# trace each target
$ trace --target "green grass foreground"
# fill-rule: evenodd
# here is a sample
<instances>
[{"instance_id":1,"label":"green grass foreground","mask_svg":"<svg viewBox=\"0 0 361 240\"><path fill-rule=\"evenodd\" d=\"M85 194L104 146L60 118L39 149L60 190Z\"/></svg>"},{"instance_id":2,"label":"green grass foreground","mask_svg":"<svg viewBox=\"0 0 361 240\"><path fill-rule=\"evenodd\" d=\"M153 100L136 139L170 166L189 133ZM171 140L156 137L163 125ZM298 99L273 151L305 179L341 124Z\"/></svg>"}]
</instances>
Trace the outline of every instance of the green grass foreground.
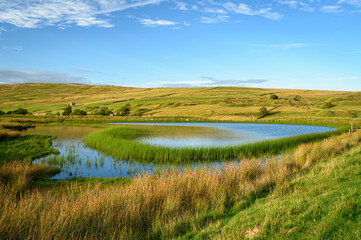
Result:
<instances>
[{"instance_id":1,"label":"green grass foreground","mask_svg":"<svg viewBox=\"0 0 361 240\"><path fill-rule=\"evenodd\" d=\"M177 172L170 172L154 176L146 175L135 178L125 185L83 184L76 183L55 189L51 188L23 188L20 195L18 191L18 182L0 183L0 239L173 239L177 238L190 239L212 238L216 239L249 238L288 239L292 238L303 239L315 238L326 239L338 238L345 239L358 239L361 231L359 227L361 202L360 196L359 179L361 172L361 131L350 135L346 134L332 137L322 142L302 144L291 154L283 157L279 160L270 159L264 164L253 160L240 162L239 165L228 165L220 171L204 170ZM7 165L0 171L5 172L17 171L21 179L32 181L28 176L34 165Z\"/></svg>"},{"instance_id":2,"label":"green grass foreground","mask_svg":"<svg viewBox=\"0 0 361 240\"><path fill-rule=\"evenodd\" d=\"M300 144L322 140L331 136L337 135L345 132L348 129L343 127L332 131L322 133L308 134L271 140L267 140L243 145L206 147L171 147L142 143L134 140L138 138L154 135L153 130L125 126L127 127L116 127L107 129L89 134L84 139L85 144L90 147L119 159L131 161L151 162L162 163L188 163L196 161L223 161L257 157L268 155L274 155L284 153L290 151Z\"/></svg>"},{"instance_id":3,"label":"green grass foreground","mask_svg":"<svg viewBox=\"0 0 361 240\"><path fill-rule=\"evenodd\" d=\"M30 162L35 159L54 153L57 154L58 152L56 149L52 148L52 141L55 137L36 135L31 135L21 136L15 132L10 131L3 135L3 140L0 140L0 165L7 162L17 161L21 161ZM1 135L1 129L0 131L0 137Z\"/></svg>"}]
</instances>

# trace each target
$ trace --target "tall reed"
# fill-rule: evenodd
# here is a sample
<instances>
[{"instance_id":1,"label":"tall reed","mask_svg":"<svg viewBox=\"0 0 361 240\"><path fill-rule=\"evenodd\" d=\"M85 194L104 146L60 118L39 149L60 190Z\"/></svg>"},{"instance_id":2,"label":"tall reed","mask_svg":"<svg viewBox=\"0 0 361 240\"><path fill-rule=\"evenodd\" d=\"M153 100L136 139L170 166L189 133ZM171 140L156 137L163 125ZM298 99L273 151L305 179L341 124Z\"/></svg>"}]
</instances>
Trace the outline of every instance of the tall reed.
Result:
<instances>
[{"instance_id":1,"label":"tall reed","mask_svg":"<svg viewBox=\"0 0 361 240\"><path fill-rule=\"evenodd\" d=\"M13 131L4 129L0 129L0 141L8 140L16 138L20 136L20 132L17 131Z\"/></svg>"},{"instance_id":2,"label":"tall reed","mask_svg":"<svg viewBox=\"0 0 361 240\"><path fill-rule=\"evenodd\" d=\"M320 160L340 154L361 142L361 132L350 135L346 134L330 138L326 141L300 145L293 153L278 160L270 159L264 163L254 160L244 160L234 165L227 165L220 171L208 169L180 172L168 172L158 175L145 175L134 178L131 183L124 186L110 185L95 185L81 186L74 184L62 191L46 190L40 190L26 191L17 198L7 193L10 186L0 183L0 239L158 239L175 238L181 236L189 231L198 231L211 222L225 215L233 206L244 207L255 199L263 196L289 180L297 172L303 169L311 168L313 164Z\"/></svg>"},{"instance_id":3,"label":"tall reed","mask_svg":"<svg viewBox=\"0 0 361 240\"><path fill-rule=\"evenodd\" d=\"M132 127L119 127L117 128L112 128L90 134L84 138L85 143L89 146L114 157L130 161L134 160L138 161L164 163L184 163L196 161L206 161L211 160L222 161L233 160L279 154L290 150L302 143L306 143L321 140L334 135L341 134L346 129L339 129L329 132L313 134L308 134L271 140L267 140L259 142L241 145L227 146L201 147L170 147L158 145L153 145L136 141L137 138L148 136L153 133L149 130Z\"/></svg>"}]
</instances>

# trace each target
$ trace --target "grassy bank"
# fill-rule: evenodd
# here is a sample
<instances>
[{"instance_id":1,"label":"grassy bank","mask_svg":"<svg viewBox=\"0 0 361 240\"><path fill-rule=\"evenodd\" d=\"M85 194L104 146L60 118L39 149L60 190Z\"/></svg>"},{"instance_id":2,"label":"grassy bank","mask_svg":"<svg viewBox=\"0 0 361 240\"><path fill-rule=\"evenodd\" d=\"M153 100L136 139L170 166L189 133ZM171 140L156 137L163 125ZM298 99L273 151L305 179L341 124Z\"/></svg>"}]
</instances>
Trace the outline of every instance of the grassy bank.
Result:
<instances>
[{"instance_id":1,"label":"grassy bank","mask_svg":"<svg viewBox=\"0 0 361 240\"><path fill-rule=\"evenodd\" d=\"M35 135L28 135L26 136L18 136L14 138L2 141L0 141L0 165L6 162L19 161L23 162L24 161L29 162L35 159L54 153L58 153L58 151L52 148L52 141L54 137Z\"/></svg>"},{"instance_id":2,"label":"grassy bank","mask_svg":"<svg viewBox=\"0 0 361 240\"><path fill-rule=\"evenodd\" d=\"M26 109L34 114L44 117L43 121L67 121L71 118L53 115L61 112L71 102L75 102L74 110L78 109L91 114L103 106L115 112L127 103L131 105L130 117L105 117L97 116L73 117L74 122L83 119L85 121L128 121L134 118L142 120L144 118L150 121L153 119L171 121L201 120L214 121L256 121L259 115L259 108L266 107L271 113L264 119L289 121L293 119L304 119L308 121L343 121L348 122L361 120L361 94L357 92L325 91L250 88L232 87L186 88L131 88L111 86L98 86L67 84L18 84L14 85L0 85L0 109L5 112L21 108ZM275 93L279 98L274 100L269 97Z\"/></svg>"},{"instance_id":3,"label":"grassy bank","mask_svg":"<svg viewBox=\"0 0 361 240\"><path fill-rule=\"evenodd\" d=\"M259 142L241 145L217 147L170 147L148 144L135 141L138 138L149 136L155 134L151 130L133 127L118 127L104 130L89 134L84 139L85 144L91 147L114 157L115 158L120 158L124 160L163 163L187 163L195 161L223 161L257 157L268 155L274 155L287 152L293 149L301 143L305 143L322 140L329 137L345 132L346 128L341 128L333 131L322 133L302 135L272 140L268 140Z\"/></svg>"},{"instance_id":4,"label":"grassy bank","mask_svg":"<svg viewBox=\"0 0 361 240\"><path fill-rule=\"evenodd\" d=\"M180 172L171 172L156 176L145 175L137 178L125 186L90 185L84 186L72 185L61 191L46 190L42 189L25 191L17 197L11 194L12 190L11 186L1 184L0 189L0 237L4 239L114 239L161 239L182 237L186 238L205 237L225 238L229 236L244 237L253 229L259 237L285 237L300 236L305 230L310 232L322 230L326 237L333 233L351 238L359 236L360 230L346 231L350 228L358 226L360 204L357 179L349 182L350 186L344 190L350 193L342 198L338 198L343 205L323 205L322 211L318 211L312 197L317 196L316 202L322 203L322 186L329 186L335 181L334 188L339 189L345 185L340 184L351 177L356 178L360 172L360 160L353 155L345 155L341 163L335 157L360 144L361 132L332 137L323 142L303 144L296 148L293 154L287 156L278 161L270 159L264 166L255 161L244 161L236 166L227 166L221 171L204 170ZM281 221L281 217L275 209L285 199L289 199L285 202L294 208L287 209L281 208L279 213L284 213L289 221ZM334 225L339 221L334 218L339 215L347 219L347 224ZM237 230L233 231L232 219L235 223L241 216L248 216L236 226ZM329 166L333 166L323 178L319 178L318 173L325 171ZM303 199L292 201L294 194L302 195ZM297 228L294 223L305 226L305 229ZM308 186L312 186L313 192L308 193ZM312 223L320 224L318 228L313 228ZM347 174L347 170L353 170L352 175ZM316 177L321 186L315 185ZM340 174L341 178L335 178L335 174ZM348 206L346 200L352 200ZM308 210L308 205L315 206ZM222 229L222 225L230 227ZM301 193L299 189L306 189ZM298 209L299 203L303 207ZM252 209L259 210L252 213ZM259 221L263 223L255 226ZM274 199L271 203L266 201ZM354 214L349 219L349 214ZM296 218L297 222L291 222Z\"/></svg>"}]
</instances>

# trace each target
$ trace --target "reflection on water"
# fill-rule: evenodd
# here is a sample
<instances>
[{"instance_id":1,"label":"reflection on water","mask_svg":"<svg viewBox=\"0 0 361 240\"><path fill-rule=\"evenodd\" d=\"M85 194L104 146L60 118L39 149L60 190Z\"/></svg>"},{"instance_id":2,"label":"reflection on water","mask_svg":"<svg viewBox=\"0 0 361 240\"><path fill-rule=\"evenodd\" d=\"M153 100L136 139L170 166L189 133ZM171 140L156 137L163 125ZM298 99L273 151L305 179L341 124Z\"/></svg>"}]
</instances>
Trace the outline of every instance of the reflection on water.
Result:
<instances>
[{"instance_id":1,"label":"reflection on water","mask_svg":"<svg viewBox=\"0 0 361 240\"><path fill-rule=\"evenodd\" d=\"M36 160L37 162L62 168L61 172L52 178L57 179L63 179L75 176L80 177L131 177L142 172L151 172L159 170L162 167L155 164L149 164L131 163L120 160L116 160L109 156L98 152L85 146L81 139L75 139L71 140L55 140L53 146L59 150L60 154L58 155L53 155Z\"/></svg>"},{"instance_id":2,"label":"reflection on water","mask_svg":"<svg viewBox=\"0 0 361 240\"><path fill-rule=\"evenodd\" d=\"M334 130L333 128L325 127L301 125L268 124L237 123L114 123L112 124L125 125L136 125L145 127L158 128L160 133L156 136L152 136L140 139L139 141L156 145L162 145L175 147L190 146L221 146L241 144L250 143L264 140L311 133L319 133ZM161 128L178 129L181 133L179 134L174 134L170 133L162 134Z\"/></svg>"},{"instance_id":3,"label":"reflection on water","mask_svg":"<svg viewBox=\"0 0 361 240\"><path fill-rule=\"evenodd\" d=\"M173 165L147 164L135 162L128 162L103 154L84 145L82 138L90 133L101 130L97 128L87 127L57 126L39 126L34 129L27 130L24 134L41 134L55 136L58 138L53 141L53 147L59 150L60 155L51 155L34 161L62 168L61 172L52 178L57 179L63 179L70 178L74 176L81 177L132 177L140 173L152 173L170 169L175 169L209 167L219 169L223 163L216 162L212 163L194 163L187 165L178 166ZM193 124L187 123L187 126L182 126L178 123L171 123L166 126L158 126L164 124L155 124L156 126L150 126L142 123L142 127L156 127L156 131L159 135L146 139L140 139L140 141L171 146L197 146L222 145L249 142L271 138L287 136L306 133L321 132L332 130L331 128L305 126L279 125L282 128L277 130L277 125L257 124L250 124L249 129L241 124L218 124L202 123ZM265 132L261 134L256 132L253 125L256 125Z\"/></svg>"}]
</instances>

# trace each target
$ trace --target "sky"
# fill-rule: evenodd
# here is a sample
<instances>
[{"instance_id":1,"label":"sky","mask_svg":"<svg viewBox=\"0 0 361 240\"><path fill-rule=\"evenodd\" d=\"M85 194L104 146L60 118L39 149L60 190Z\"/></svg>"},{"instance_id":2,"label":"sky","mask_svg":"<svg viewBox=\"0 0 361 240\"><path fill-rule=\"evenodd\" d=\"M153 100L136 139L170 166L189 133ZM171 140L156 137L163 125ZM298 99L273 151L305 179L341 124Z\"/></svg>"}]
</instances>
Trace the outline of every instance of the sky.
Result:
<instances>
[{"instance_id":1,"label":"sky","mask_svg":"<svg viewBox=\"0 0 361 240\"><path fill-rule=\"evenodd\" d=\"M201 87L232 86L266 88L308 89L361 91L361 0L195 0L191 1L173 0L0 0L0 83L8 84L37 82L44 83L70 83L140 87Z\"/></svg>"}]
</instances>

